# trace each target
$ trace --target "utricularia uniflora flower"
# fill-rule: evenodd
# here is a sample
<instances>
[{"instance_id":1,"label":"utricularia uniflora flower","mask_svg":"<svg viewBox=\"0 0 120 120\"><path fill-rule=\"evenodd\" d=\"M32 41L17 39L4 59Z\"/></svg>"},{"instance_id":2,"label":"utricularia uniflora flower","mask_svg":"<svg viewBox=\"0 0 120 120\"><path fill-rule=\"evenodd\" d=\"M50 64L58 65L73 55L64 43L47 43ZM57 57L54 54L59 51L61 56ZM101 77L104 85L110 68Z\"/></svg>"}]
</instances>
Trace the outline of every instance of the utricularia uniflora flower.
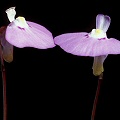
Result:
<instances>
[{"instance_id":1,"label":"utricularia uniflora flower","mask_svg":"<svg viewBox=\"0 0 120 120\"><path fill-rule=\"evenodd\" d=\"M52 33L47 29L45 27L34 22L28 21L25 20L25 18L20 16L15 19L16 11L15 12L15 7L11 7L5 11L7 14L7 16L10 22L11 23L7 26L5 34L5 38L8 42L14 46L18 47L19 48L28 47L32 47L40 49L44 49L56 47L55 46L53 39Z\"/></svg>"},{"instance_id":2,"label":"utricularia uniflora flower","mask_svg":"<svg viewBox=\"0 0 120 120\"><path fill-rule=\"evenodd\" d=\"M80 56L87 56L94 57L93 67L93 73L95 76L99 76L104 70L103 65L104 61L108 55L109 54L120 54L120 41L114 38L107 38L107 37L106 33L109 27L111 20L111 19L108 15L98 14L96 17L96 29L92 29L92 31L88 33L86 32L69 33L65 33L57 36L54 38L55 44L60 46L63 50L69 53Z\"/></svg>"},{"instance_id":3,"label":"utricularia uniflora flower","mask_svg":"<svg viewBox=\"0 0 120 120\"><path fill-rule=\"evenodd\" d=\"M11 7L5 11L7 14L8 20L9 18L10 24L7 26L2 26L0 29L0 44L2 48L2 51L0 52L6 62L12 62L13 60L13 46L20 48L27 47L32 47L40 49L45 49L52 48L56 46L54 43L52 33L47 29L45 27L34 22L26 21L25 18L20 16L15 19L16 11L15 12L15 7Z\"/></svg>"}]
</instances>

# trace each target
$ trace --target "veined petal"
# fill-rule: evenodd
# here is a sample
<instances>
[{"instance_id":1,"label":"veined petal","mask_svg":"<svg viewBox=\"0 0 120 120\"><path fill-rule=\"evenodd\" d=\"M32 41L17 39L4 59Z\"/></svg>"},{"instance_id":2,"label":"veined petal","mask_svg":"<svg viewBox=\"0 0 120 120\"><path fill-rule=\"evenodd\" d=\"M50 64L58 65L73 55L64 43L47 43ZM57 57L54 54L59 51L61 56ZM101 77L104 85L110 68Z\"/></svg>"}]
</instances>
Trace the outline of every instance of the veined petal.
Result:
<instances>
[{"instance_id":1,"label":"veined petal","mask_svg":"<svg viewBox=\"0 0 120 120\"><path fill-rule=\"evenodd\" d=\"M15 46L20 48L27 47L32 47L40 49L44 49L51 48L55 46L53 39L52 33L44 27L36 23L31 22L27 21L27 23L28 27L22 28L20 26L16 26L16 23L15 25L14 21L8 25L6 31L6 36L5 36L7 41L11 44Z\"/></svg>"},{"instance_id":2,"label":"veined petal","mask_svg":"<svg viewBox=\"0 0 120 120\"><path fill-rule=\"evenodd\" d=\"M98 56L112 54L120 54L120 41L116 39L112 38L109 39L107 38L98 39L98 38L89 37L88 33L82 32L78 33L68 33L59 35L54 38L55 44L59 45L63 50L69 53L80 56L89 56L93 57Z\"/></svg>"},{"instance_id":3,"label":"veined petal","mask_svg":"<svg viewBox=\"0 0 120 120\"><path fill-rule=\"evenodd\" d=\"M95 76L99 76L104 70L103 64L105 59L106 59L107 55L103 55L105 56L98 56L94 57L93 68L92 66L93 72L93 73Z\"/></svg>"},{"instance_id":4,"label":"veined petal","mask_svg":"<svg viewBox=\"0 0 120 120\"><path fill-rule=\"evenodd\" d=\"M107 32L108 29L111 21L110 17L106 15L100 14L98 14L96 18L96 29L100 29L104 31L105 32Z\"/></svg>"},{"instance_id":5,"label":"veined petal","mask_svg":"<svg viewBox=\"0 0 120 120\"><path fill-rule=\"evenodd\" d=\"M76 41L80 42L82 37L86 37L84 38L89 37L87 35L89 34L86 32L79 32L77 33L67 33L59 35L54 38L55 44L59 45L63 44L67 45L66 46L72 42L76 42L74 43L78 42Z\"/></svg>"},{"instance_id":6,"label":"veined petal","mask_svg":"<svg viewBox=\"0 0 120 120\"><path fill-rule=\"evenodd\" d=\"M58 45L65 51L72 54L78 55L77 52L78 48L80 50L78 47L80 46L78 45L83 46L79 44L82 43L84 41L85 43L84 38L85 40L88 36L87 37L88 33L84 32L80 32L82 33L68 33L59 35L54 38L55 44ZM79 55L82 55L81 51L80 53L79 51Z\"/></svg>"},{"instance_id":7,"label":"veined petal","mask_svg":"<svg viewBox=\"0 0 120 120\"><path fill-rule=\"evenodd\" d=\"M7 14L7 16L10 22L13 22L11 21L15 20L16 10L15 12L15 7L11 7L5 11Z\"/></svg>"},{"instance_id":8,"label":"veined petal","mask_svg":"<svg viewBox=\"0 0 120 120\"><path fill-rule=\"evenodd\" d=\"M47 34L50 36L52 35L50 31L43 26L42 25L38 25L38 24L33 22L27 21L27 22L31 28L31 26L34 26L34 28L38 29Z\"/></svg>"},{"instance_id":9,"label":"veined petal","mask_svg":"<svg viewBox=\"0 0 120 120\"><path fill-rule=\"evenodd\" d=\"M120 54L120 41L114 38L109 38L111 39L104 39L98 40L93 43L92 41L91 43L91 47L88 49L92 49L90 50L93 51L94 56L106 55L111 54Z\"/></svg>"},{"instance_id":10,"label":"veined petal","mask_svg":"<svg viewBox=\"0 0 120 120\"><path fill-rule=\"evenodd\" d=\"M5 31L6 27L1 27L0 29L1 29L5 30L0 34L0 38L2 47L2 52L1 52L3 56L3 59L7 62L9 63L13 61L13 45L12 45L6 41L5 36Z\"/></svg>"}]
</instances>

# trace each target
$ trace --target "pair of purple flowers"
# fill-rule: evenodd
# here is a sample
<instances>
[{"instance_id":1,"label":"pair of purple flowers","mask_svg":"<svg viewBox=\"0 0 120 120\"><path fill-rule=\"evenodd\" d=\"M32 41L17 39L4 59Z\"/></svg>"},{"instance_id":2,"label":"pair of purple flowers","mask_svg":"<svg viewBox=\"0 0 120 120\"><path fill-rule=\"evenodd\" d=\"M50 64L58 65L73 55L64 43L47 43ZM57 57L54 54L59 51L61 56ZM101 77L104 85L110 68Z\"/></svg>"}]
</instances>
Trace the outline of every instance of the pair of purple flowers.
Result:
<instances>
[{"instance_id":1,"label":"pair of purple flowers","mask_svg":"<svg viewBox=\"0 0 120 120\"><path fill-rule=\"evenodd\" d=\"M15 20L16 10L15 12L15 7L12 7L6 10L6 12L10 23L4 30L0 36L1 38L1 44L3 48L3 56L5 61L10 62L13 60L13 46L15 46L19 48L28 47L32 47L40 49L46 49L55 47L56 45L60 46L63 50L69 53L80 56L89 56L94 57L93 68L93 75L98 76L104 71L103 64L108 54L120 54L120 41L114 38L112 38L108 39L106 33L109 27L111 20L109 16L101 14L96 15L96 29L91 29L93 30L89 33L85 32L71 33L67 33L59 35L54 38L53 37L51 32L44 27L36 23L28 21L26 21L24 17L17 17Z\"/></svg>"}]
</instances>

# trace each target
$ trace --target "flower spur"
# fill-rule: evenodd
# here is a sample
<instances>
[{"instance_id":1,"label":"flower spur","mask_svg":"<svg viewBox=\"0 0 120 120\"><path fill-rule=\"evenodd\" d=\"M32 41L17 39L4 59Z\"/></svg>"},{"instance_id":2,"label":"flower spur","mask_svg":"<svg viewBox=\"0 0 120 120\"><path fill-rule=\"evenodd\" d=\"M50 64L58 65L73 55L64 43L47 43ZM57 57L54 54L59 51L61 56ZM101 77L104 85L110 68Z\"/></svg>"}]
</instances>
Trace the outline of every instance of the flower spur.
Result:
<instances>
[{"instance_id":1,"label":"flower spur","mask_svg":"<svg viewBox=\"0 0 120 120\"><path fill-rule=\"evenodd\" d=\"M0 51L1 55L0 53L1 57L3 57L4 60L9 63L13 61L13 45L11 45L7 40L6 42L5 36L6 26L2 26L0 29L0 43L1 47Z\"/></svg>"}]
</instances>

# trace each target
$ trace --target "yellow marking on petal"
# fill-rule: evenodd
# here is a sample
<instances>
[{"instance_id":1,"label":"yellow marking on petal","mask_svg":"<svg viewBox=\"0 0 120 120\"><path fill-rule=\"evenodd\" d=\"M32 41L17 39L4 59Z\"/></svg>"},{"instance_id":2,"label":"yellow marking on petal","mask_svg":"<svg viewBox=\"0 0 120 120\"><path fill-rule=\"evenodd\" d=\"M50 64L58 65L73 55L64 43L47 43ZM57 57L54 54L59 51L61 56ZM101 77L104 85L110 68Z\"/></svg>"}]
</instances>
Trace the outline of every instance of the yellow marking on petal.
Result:
<instances>
[{"instance_id":1,"label":"yellow marking on petal","mask_svg":"<svg viewBox=\"0 0 120 120\"><path fill-rule=\"evenodd\" d=\"M18 21L24 23L22 24L26 23L26 21L24 17L22 17L20 16L15 19L20 20Z\"/></svg>"},{"instance_id":2,"label":"yellow marking on petal","mask_svg":"<svg viewBox=\"0 0 120 120\"><path fill-rule=\"evenodd\" d=\"M104 31L100 29L92 29L91 33L89 35L90 37L97 38L103 38L107 37L106 33L104 33Z\"/></svg>"},{"instance_id":3,"label":"yellow marking on petal","mask_svg":"<svg viewBox=\"0 0 120 120\"><path fill-rule=\"evenodd\" d=\"M25 18L20 16L16 18L20 20L22 21L25 21Z\"/></svg>"},{"instance_id":4,"label":"yellow marking on petal","mask_svg":"<svg viewBox=\"0 0 120 120\"><path fill-rule=\"evenodd\" d=\"M96 29L95 32L97 34L101 34L103 31L100 29Z\"/></svg>"},{"instance_id":5,"label":"yellow marking on petal","mask_svg":"<svg viewBox=\"0 0 120 120\"><path fill-rule=\"evenodd\" d=\"M19 16L19 18L18 16L14 22L16 25L22 28L24 28L28 27L28 25L24 17Z\"/></svg>"}]
</instances>

